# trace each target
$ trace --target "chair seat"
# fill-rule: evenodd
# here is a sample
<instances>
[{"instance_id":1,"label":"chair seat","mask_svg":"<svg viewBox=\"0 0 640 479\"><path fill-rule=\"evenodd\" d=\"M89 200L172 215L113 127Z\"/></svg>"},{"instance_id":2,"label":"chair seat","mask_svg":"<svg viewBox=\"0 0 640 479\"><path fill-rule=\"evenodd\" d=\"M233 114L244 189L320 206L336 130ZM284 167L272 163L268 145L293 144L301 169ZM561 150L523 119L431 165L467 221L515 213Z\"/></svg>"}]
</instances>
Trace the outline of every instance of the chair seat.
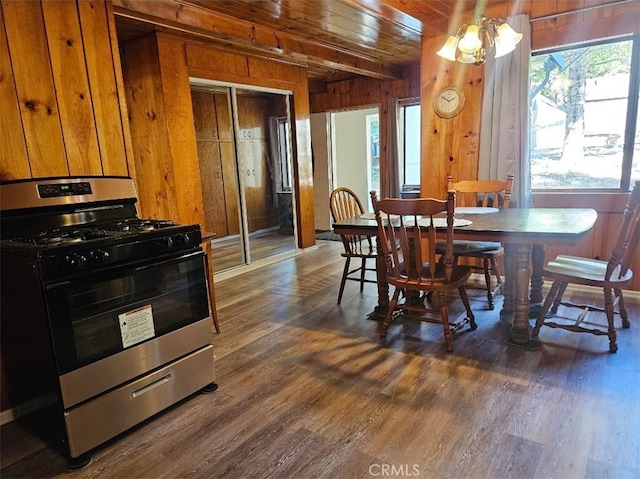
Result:
<instances>
[{"instance_id":1,"label":"chair seat","mask_svg":"<svg viewBox=\"0 0 640 479\"><path fill-rule=\"evenodd\" d=\"M453 255L467 255L476 253L491 254L500 254L504 251L501 243L497 242L467 241L465 240L454 240L453 245ZM436 245L436 250L439 254L443 253L446 246L446 242L438 242Z\"/></svg>"},{"instance_id":2,"label":"chair seat","mask_svg":"<svg viewBox=\"0 0 640 479\"><path fill-rule=\"evenodd\" d=\"M543 269L544 276L552 276L561 280L579 284L601 286L605 284L611 285L611 287L618 288L631 281L633 274L629 269L624 276L620 277L620 264L614 271L609 281L605 281L605 276L608 262L594 259L564 255L560 255L548 263Z\"/></svg>"}]
</instances>

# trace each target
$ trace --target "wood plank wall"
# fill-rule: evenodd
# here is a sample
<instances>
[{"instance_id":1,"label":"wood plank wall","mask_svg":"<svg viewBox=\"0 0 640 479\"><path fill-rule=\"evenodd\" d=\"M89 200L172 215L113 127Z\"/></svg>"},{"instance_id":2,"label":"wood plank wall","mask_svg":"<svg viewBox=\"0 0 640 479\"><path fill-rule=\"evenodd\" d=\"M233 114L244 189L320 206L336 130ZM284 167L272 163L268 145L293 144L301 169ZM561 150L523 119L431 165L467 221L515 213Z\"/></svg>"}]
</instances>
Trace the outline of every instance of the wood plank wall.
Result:
<instances>
[{"instance_id":1,"label":"wood plank wall","mask_svg":"<svg viewBox=\"0 0 640 479\"><path fill-rule=\"evenodd\" d=\"M2 136L0 143L0 177L7 179L62 175L133 175L130 141L112 8L111 4L104 2L35 1L31 2L1 2L0 7L0 101L3 106L0 121Z\"/></svg>"}]
</instances>

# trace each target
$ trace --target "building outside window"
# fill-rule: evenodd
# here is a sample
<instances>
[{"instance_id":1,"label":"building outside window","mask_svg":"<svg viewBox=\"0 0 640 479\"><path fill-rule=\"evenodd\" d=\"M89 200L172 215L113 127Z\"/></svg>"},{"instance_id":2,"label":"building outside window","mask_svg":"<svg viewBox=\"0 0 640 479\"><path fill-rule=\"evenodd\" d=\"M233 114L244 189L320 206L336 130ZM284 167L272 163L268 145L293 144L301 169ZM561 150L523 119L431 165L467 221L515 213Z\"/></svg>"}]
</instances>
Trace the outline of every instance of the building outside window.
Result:
<instances>
[{"instance_id":1,"label":"building outside window","mask_svg":"<svg viewBox=\"0 0 640 479\"><path fill-rule=\"evenodd\" d=\"M629 191L634 180L640 180L640 126L637 120L638 110L640 55L640 35L579 45L551 51L536 52L532 55L530 83L530 140L531 182L533 190L560 190L597 189Z\"/></svg>"}]
</instances>

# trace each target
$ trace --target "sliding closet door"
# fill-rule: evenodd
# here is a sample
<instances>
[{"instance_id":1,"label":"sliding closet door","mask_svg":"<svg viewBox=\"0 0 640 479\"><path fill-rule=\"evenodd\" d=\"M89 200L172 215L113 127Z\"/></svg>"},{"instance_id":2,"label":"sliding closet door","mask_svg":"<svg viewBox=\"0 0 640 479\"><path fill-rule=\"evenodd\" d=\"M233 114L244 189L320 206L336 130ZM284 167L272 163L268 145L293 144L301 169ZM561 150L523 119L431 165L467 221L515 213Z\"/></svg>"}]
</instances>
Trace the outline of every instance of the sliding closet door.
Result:
<instances>
[{"instance_id":1,"label":"sliding closet door","mask_svg":"<svg viewBox=\"0 0 640 479\"><path fill-rule=\"evenodd\" d=\"M192 88L192 100L205 215L205 232L215 233L212 248L214 259L214 272L219 272L296 250L291 161L291 140L289 95L227 86L193 83Z\"/></svg>"},{"instance_id":2,"label":"sliding closet door","mask_svg":"<svg viewBox=\"0 0 640 479\"><path fill-rule=\"evenodd\" d=\"M291 147L287 95L236 88L235 102L238 126L237 137L237 149L242 197L245 208L245 228L249 262L253 262L286 252L295 250L292 189L291 184Z\"/></svg>"},{"instance_id":3,"label":"sliding closet door","mask_svg":"<svg viewBox=\"0 0 640 479\"><path fill-rule=\"evenodd\" d=\"M232 118L230 93L228 88L209 88L205 90L192 89L192 99L201 181L203 194L206 232L215 233L214 246L214 270L220 271L245 264L240 208L241 207L235 147L235 138Z\"/></svg>"}]
</instances>

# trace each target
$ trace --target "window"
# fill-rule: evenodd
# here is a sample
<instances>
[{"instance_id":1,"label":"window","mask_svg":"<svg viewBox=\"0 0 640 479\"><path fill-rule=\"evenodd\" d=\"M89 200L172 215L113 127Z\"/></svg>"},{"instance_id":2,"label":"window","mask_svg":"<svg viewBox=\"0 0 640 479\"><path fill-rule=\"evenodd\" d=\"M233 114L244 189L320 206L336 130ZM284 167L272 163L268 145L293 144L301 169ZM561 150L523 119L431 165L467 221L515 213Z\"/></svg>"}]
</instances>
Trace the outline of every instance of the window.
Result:
<instances>
[{"instance_id":1,"label":"window","mask_svg":"<svg viewBox=\"0 0 640 479\"><path fill-rule=\"evenodd\" d=\"M399 147L399 163L401 166L401 179L403 187L408 186L420 187L420 168L421 146L420 134L421 116L421 110L419 99L405 99L398 102L398 119L399 137L402 141Z\"/></svg>"},{"instance_id":2,"label":"window","mask_svg":"<svg viewBox=\"0 0 640 479\"><path fill-rule=\"evenodd\" d=\"M640 132L637 118L638 112L640 36L614 39L533 54L531 61L530 92L530 150L532 188L537 190L614 189L629 191L631 182L640 179Z\"/></svg>"},{"instance_id":3,"label":"window","mask_svg":"<svg viewBox=\"0 0 640 479\"><path fill-rule=\"evenodd\" d=\"M379 113L366 115L365 119L366 125L367 163L367 169L368 173L367 178L367 191L375 190L379 195L380 181L380 161L379 152L380 148L379 129Z\"/></svg>"},{"instance_id":4,"label":"window","mask_svg":"<svg viewBox=\"0 0 640 479\"><path fill-rule=\"evenodd\" d=\"M292 190L292 180L290 154L289 148L290 144L289 140L290 136L289 125L287 117L273 117L272 121L275 125L276 138L277 142L277 156L276 154L277 166L276 179L278 192L283 192L290 193Z\"/></svg>"}]
</instances>

